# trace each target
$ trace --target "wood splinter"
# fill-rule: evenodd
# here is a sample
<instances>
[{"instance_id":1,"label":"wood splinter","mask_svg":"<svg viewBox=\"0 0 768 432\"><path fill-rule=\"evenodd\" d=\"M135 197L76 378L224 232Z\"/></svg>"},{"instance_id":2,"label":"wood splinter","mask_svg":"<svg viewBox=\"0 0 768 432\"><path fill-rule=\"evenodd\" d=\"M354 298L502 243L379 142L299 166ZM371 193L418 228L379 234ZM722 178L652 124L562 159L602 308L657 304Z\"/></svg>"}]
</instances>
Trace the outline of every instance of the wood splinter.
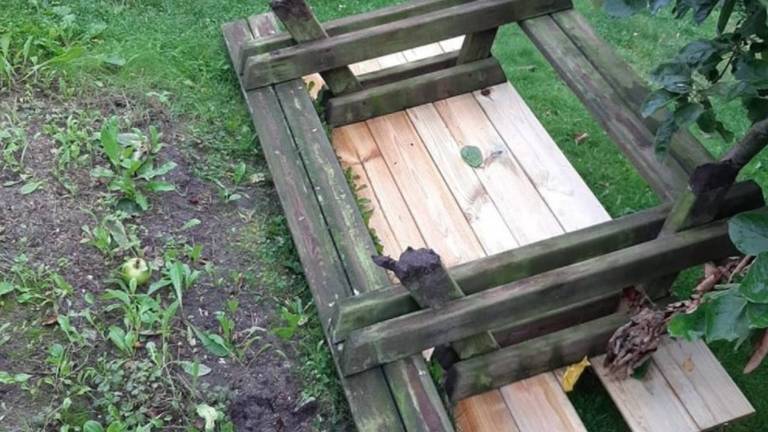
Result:
<instances>
[{"instance_id":1,"label":"wood splinter","mask_svg":"<svg viewBox=\"0 0 768 432\"><path fill-rule=\"evenodd\" d=\"M439 308L451 301L464 297L464 293L454 279L450 276L439 255L431 249L422 248L416 249L408 247L397 260L387 256L373 256L374 262L381 267L393 272L410 293L418 305L423 308ZM451 343L457 357L462 360L499 349L499 345L489 331ZM435 357L445 369L449 368L455 360L451 353L445 351L447 347L439 347L436 351Z\"/></svg>"}]
</instances>

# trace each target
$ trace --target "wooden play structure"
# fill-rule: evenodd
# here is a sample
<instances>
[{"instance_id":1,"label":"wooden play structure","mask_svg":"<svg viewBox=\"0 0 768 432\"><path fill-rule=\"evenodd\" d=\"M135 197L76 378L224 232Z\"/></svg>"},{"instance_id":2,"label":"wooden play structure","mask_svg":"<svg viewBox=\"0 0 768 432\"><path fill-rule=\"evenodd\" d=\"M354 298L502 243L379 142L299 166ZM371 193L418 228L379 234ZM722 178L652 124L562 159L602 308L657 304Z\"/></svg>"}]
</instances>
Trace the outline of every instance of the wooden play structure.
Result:
<instances>
[{"instance_id":1,"label":"wooden play structure","mask_svg":"<svg viewBox=\"0 0 768 432\"><path fill-rule=\"evenodd\" d=\"M656 302L668 302L670 285L681 270L735 254L725 223L727 216L764 205L761 190L752 182L701 181L699 166L720 166L690 133L677 133L666 158L657 158L652 143L658 120L637 114L648 92L640 79L594 32L568 0L419 0L321 24L303 0L274 0L271 13L224 24L224 36L289 225L358 429L362 431L582 431L586 429L561 386L560 368L590 355L593 368L632 431L675 432L707 430L751 414L754 410L705 344L667 340L653 356L644 378L619 380L608 375L600 357L612 332L628 320L620 298L625 287L637 286ZM499 26L514 22L520 26L662 200L662 205L613 221L514 88L490 52ZM443 399L428 371L424 353L448 345L457 357L446 374ZM356 202L357 192L374 207L369 223L383 246L383 253L401 260L378 263L396 270L389 274L370 258L378 252ZM333 132L330 139L312 98L323 82L331 91L322 111ZM459 153L464 146L477 146L486 160L477 169L466 164ZM351 191L344 172L350 169L361 189ZM438 255L407 249L432 248Z\"/></svg>"}]
</instances>

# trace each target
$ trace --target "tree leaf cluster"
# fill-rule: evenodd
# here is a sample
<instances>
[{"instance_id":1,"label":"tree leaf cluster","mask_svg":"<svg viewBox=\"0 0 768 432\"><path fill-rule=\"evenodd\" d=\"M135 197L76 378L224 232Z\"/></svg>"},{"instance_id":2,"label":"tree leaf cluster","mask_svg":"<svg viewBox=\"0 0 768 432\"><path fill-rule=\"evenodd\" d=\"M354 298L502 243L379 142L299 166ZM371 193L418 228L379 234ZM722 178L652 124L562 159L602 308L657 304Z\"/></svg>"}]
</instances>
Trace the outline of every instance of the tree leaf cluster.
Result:
<instances>
[{"instance_id":1,"label":"tree leaf cluster","mask_svg":"<svg viewBox=\"0 0 768 432\"><path fill-rule=\"evenodd\" d=\"M697 39L687 44L673 57L665 60L652 71L650 77L655 89L647 98L642 108L642 115L646 117L656 115L662 123L656 133L656 148L659 153L664 153L676 132L694 125L707 134L718 134L725 142L731 142L735 136L718 117L716 107L739 99L752 123L768 117L768 27L766 17L766 1L760 0L605 0L602 7L608 14L618 17L625 17L644 11L654 14L669 6L675 18L681 19L689 17L698 25L717 15L717 33L711 39Z\"/></svg>"},{"instance_id":2,"label":"tree leaf cluster","mask_svg":"<svg viewBox=\"0 0 768 432\"><path fill-rule=\"evenodd\" d=\"M670 335L689 340L704 339L708 342L723 340L737 342L737 346L750 337L755 330L768 328L768 211L761 209L736 215L729 222L729 234L734 245L744 254L756 257L743 279L738 283L718 285L715 291L706 294L701 304L692 313L676 315L669 323L668 328Z\"/></svg>"}]
</instances>

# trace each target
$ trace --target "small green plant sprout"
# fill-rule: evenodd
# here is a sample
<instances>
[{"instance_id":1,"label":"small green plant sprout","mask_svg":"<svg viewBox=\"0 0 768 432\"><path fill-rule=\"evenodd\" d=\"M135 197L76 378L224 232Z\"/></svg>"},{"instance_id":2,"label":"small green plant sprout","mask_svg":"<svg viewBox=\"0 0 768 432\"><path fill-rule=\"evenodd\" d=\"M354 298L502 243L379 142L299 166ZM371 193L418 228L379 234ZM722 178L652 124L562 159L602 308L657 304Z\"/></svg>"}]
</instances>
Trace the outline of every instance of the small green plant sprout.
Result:
<instances>
[{"instance_id":1,"label":"small green plant sprout","mask_svg":"<svg viewBox=\"0 0 768 432\"><path fill-rule=\"evenodd\" d=\"M147 192L165 192L175 190L175 186L168 182L155 179L168 173L176 167L175 162L167 162L159 166L155 165L155 157L162 147L159 134L155 127L150 127L150 133L148 137L136 130L130 133L120 133L117 118L112 116L102 127L100 137L101 148L111 167L101 166L93 169L90 174L95 177L107 179L109 191L119 194L114 202L117 208L130 214L148 210L149 206Z\"/></svg>"},{"instance_id":2,"label":"small green plant sprout","mask_svg":"<svg viewBox=\"0 0 768 432\"><path fill-rule=\"evenodd\" d=\"M178 302L183 308L183 293L193 286L200 276L200 271L194 269L187 264L173 257L166 255L164 268L162 274L162 278L157 281L150 284L148 291L150 295L167 286L171 286Z\"/></svg>"},{"instance_id":3,"label":"small green plant sprout","mask_svg":"<svg viewBox=\"0 0 768 432\"><path fill-rule=\"evenodd\" d=\"M0 384L9 385L20 385L24 388L26 388L26 384L33 376L25 373L11 373L4 371L0 370Z\"/></svg>"},{"instance_id":4,"label":"small green plant sprout","mask_svg":"<svg viewBox=\"0 0 768 432\"><path fill-rule=\"evenodd\" d=\"M243 198L243 194L237 192L237 185L231 188L229 188L223 184L219 179L213 179L214 183L219 187L219 194L222 200L228 203L232 202L237 201Z\"/></svg>"},{"instance_id":5,"label":"small green plant sprout","mask_svg":"<svg viewBox=\"0 0 768 432\"><path fill-rule=\"evenodd\" d=\"M103 255L110 257L131 251L135 253L140 245L140 242L132 227L126 227L120 219L115 215L106 215L99 224L91 228L85 225L81 228L83 232L84 237L81 242L92 246L99 250Z\"/></svg>"},{"instance_id":6,"label":"small green plant sprout","mask_svg":"<svg viewBox=\"0 0 768 432\"><path fill-rule=\"evenodd\" d=\"M75 289L59 274L43 264L36 267L30 266L28 258L23 254L19 254L14 260L9 272L2 276L0 280L0 296L15 294L15 301L20 304L28 304L39 308L48 307L53 308L54 314L57 313L59 301L73 293Z\"/></svg>"},{"instance_id":7,"label":"small green plant sprout","mask_svg":"<svg viewBox=\"0 0 768 432\"><path fill-rule=\"evenodd\" d=\"M280 315L283 322L283 326L274 329L273 332L282 339L287 340L292 339L300 327L306 324L309 319L308 310L311 305L303 305L301 298L297 298L287 306L282 306Z\"/></svg>"},{"instance_id":8,"label":"small green plant sprout","mask_svg":"<svg viewBox=\"0 0 768 432\"><path fill-rule=\"evenodd\" d=\"M0 171L5 169L15 173L22 173L24 170L24 159L28 145L27 132L18 121L13 121L10 115L6 115L6 119L0 122Z\"/></svg>"}]
</instances>

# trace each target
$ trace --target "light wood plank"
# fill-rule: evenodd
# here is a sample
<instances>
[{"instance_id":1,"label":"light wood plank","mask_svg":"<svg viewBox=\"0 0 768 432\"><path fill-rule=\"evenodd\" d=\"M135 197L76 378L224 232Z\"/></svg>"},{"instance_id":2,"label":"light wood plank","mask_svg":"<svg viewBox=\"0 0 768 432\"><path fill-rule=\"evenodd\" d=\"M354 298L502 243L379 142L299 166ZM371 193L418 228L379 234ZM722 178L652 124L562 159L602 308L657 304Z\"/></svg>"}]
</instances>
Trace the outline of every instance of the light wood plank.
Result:
<instances>
[{"instance_id":1,"label":"light wood plank","mask_svg":"<svg viewBox=\"0 0 768 432\"><path fill-rule=\"evenodd\" d=\"M454 416L457 426L457 432L518 432L520 431L500 392L496 391L488 392L462 400L454 409Z\"/></svg>"},{"instance_id":2,"label":"light wood plank","mask_svg":"<svg viewBox=\"0 0 768 432\"><path fill-rule=\"evenodd\" d=\"M754 409L706 345L702 341L692 342L676 341L666 338L661 349L653 355L654 361L699 427L705 430L730 421L752 414Z\"/></svg>"},{"instance_id":3,"label":"light wood plank","mask_svg":"<svg viewBox=\"0 0 768 432\"><path fill-rule=\"evenodd\" d=\"M484 92L478 91L474 93L476 99L530 179L541 196L567 232L610 220L610 216L579 175L518 93L508 82L488 89Z\"/></svg>"},{"instance_id":4,"label":"light wood plank","mask_svg":"<svg viewBox=\"0 0 768 432\"><path fill-rule=\"evenodd\" d=\"M586 432L586 429L578 415L562 389L554 373L545 373L502 387L501 392L521 432L557 431L562 432Z\"/></svg>"},{"instance_id":5,"label":"light wood plank","mask_svg":"<svg viewBox=\"0 0 768 432\"><path fill-rule=\"evenodd\" d=\"M522 245L558 235L564 232L544 201L527 176L525 171L510 152L504 141L498 134L471 93L460 96L440 101L434 103L460 147L472 145L479 148L486 159L484 166L475 170L492 199L501 212L518 242Z\"/></svg>"},{"instance_id":6,"label":"light wood plank","mask_svg":"<svg viewBox=\"0 0 768 432\"><path fill-rule=\"evenodd\" d=\"M518 243L482 184L473 169L463 161L459 153L459 148L439 114L431 103L407 110L408 115L451 191L481 243L487 255L517 247Z\"/></svg>"},{"instance_id":7,"label":"light wood plank","mask_svg":"<svg viewBox=\"0 0 768 432\"><path fill-rule=\"evenodd\" d=\"M380 203L373 190L371 182L360 161L355 148L355 142L351 140L347 129L340 128L333 131L332 136L335 149L341 164L344 169L349 169L354 177L354 182L358 189L356 193L362 198L367 200L372 211L369 223L370 227L374 230L382 245L384 254L394 254L399 253L400 247L393 231L387 220L384 216Z\"/></svg>"},{"instance_id":8,"label":"light wood plank","mask_svg":"<svg viewBox=\"0 0 768 432\"><path fill-rule=\"evenodd\" d=\"M470 428L488 425L482 419L489 411L494 412L501 410L499 394L503 394L505 388L509 392L523 395L525 400L533 402L537 406L537 411L530 411L522 406L517 410L509 408L517 426L522 432L546 430L584 431L583 424L553 375L546 373L504 387L500 390L491 391L475 397L482 397L485 404L481 411L475 402L460 401L456 408L463 413L461 419L457 418L457 428L475 431L494 431L513 427L508 423L493 425L488 429L472 429ZM433 44L418 53L406 51L402 53L408 61L414 61L423 56L440 54L444 49ZM476 132L472 129L462 129L466 127L475 128L477 124L457 127L458 122L453 123L449 120L444 120L454 137L453 142L460 143L465 134L456 134L464 130ZM548 232L560 233L558 225L554 218L546 207L539 207L539 211L543 211L549 221ZM514 197L518 192L515 184L504 188L498 187L499 197ZM520 230L516 230L518 226L513 220L511 226L508 219L508 226L514 235L520 231L523 238L529 238ZM478 148L494 135L490 133L477 141ZM525 243L519 239L509 243L509 249ZM481 122L485 115L481 111L475 110L476 118ZM502 215L510 215L507 209L499 208ZM527 417L533 412L537 413L535 420ZM530 183L524 184L530 194ZM491 131L485 118L486 131ZM436 108L445 100L432 105ZM459 117L463 118L466 113L462 112ZM485 180L491 180L490 174ZM468 408L463 405L469 403Z\"/></svg>"},{"instance_id":9,"label":"light wood plank","mask_svg":"<svg viewBox=\"0 0 768 432\"><path fill-rule=\"evenodd\" d=\"M628 379L618 380L611 378L603 365L604 355L591 359L592 366L603 384L609 391L617 406L633 432L647 432L670 431L680 432L693 431L697 432L699 429L679 399L674 393L654 362L651 362L644 379Z\"/></svg>"},{"instance_id":10,"label":"light wood plank","mask_svg":"<svg viewBox=\"0 0 768 432\"><path fill-rule=\"evenodd\" d=\"M429 246L439 252L446 265L450 266L482 256L483 251L475 235L431 159L416 131L405 112L401 112L369 120L367 123L382 155L386 162L417 223L424 238ZM394 228L398 225L389 221Z\"/></svg>"},{"instance_id":11,"label":"light wood plank","mask_svg":"<svg viewBox=\"0 0 768 432\"><path fill-rule=\"evenodd\" d=\"M416 248L425 246L422 236L385 160L384 160L373 136L365 123L358 123L335 129L353 143L357 152L357 156L363 167L369 180L369 184L377 199L380 206L381 213L388 223L399 246L392 252L397 255L409 245ZM371 225L378 231L380 225ZM385 226L381 224L381 229L386 230Z\"/></svg>"},{"instance_id":12,"label":"light wood plank","mask_svg":"<svg viewBox=\"0 0 768 432\"><path fill-rule=\"evenodd\" d=\"M460 36L453 38L442 41L439 43L444 52L448 52L457 51L461 49L464 40L464 36Z\"/></svg>"}]
</instances>

